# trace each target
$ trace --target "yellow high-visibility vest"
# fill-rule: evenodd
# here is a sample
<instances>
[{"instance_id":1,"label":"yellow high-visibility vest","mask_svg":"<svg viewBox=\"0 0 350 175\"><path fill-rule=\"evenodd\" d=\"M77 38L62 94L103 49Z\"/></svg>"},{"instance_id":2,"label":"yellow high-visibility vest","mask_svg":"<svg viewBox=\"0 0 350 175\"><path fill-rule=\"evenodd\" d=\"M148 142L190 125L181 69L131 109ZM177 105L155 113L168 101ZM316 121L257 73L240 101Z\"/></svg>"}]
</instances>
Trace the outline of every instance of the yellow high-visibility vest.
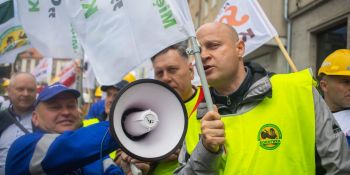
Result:
<instances>
[{"instance_id":1,"label":"yellow high-visibility vest","mask_svg":"<svg viewBox=\"0 0 350 175\"><path fill-rule=\"evenodd\" d=\"M315 115L312 89L314 82L309 70L305 70L296 73L279 75L275 75L271 77L272 89L272 98L266 98L252 109L242 114L221 116L225 126L225 134L226 140L223 160L226 166L221 167L220 174L231 175L237 174L244 175L292 175L301 174L310 175L315 174ZM190 120L187 135L191 134L194 140L198 140L198 128L193 128L198 125ZM192 145L187 148L192 149L196 146Z\"/></svg>"}]
</instances>

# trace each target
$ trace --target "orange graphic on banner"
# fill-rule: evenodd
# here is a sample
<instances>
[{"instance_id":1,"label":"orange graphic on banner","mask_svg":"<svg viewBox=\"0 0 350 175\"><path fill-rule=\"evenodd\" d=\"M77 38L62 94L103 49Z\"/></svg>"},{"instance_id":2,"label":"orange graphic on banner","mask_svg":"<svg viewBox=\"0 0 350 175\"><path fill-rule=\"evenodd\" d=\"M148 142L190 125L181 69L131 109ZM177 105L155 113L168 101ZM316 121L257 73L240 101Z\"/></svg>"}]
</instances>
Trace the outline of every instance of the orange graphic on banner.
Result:
<instances>
[{"instance_id":1,"label":"orange graphic on banner","mask_svg":"<svg viewBox=\"0 0 350 175\"><path fill-rule=\"evenodd\" d=\"M226 20L228 25L235 26L239 26L247 22L249 19L250 18L249 15L243 15L240 20L236 19L237 15L238 8L236 7L238 6L230 6L224 10L226 11L224 12L230 11L230 15L226 15L220 18L219 22L224 22L224 20Z\"/></svg>"}]
</instances>

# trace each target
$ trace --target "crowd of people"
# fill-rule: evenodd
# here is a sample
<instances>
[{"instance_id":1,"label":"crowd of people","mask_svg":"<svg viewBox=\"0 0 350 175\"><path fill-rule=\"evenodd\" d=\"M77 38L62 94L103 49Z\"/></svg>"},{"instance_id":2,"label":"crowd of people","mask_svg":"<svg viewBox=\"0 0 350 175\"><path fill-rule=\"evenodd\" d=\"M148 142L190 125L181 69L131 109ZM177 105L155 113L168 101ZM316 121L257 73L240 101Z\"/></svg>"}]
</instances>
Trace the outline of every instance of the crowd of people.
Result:
<instances>
[{"instance_id":1,"label":"crowd of people","mask_svg":"<svg viewBox=\"0 0 350 175\"><path fill-rule=\"evenodd\" d=\"M78 100L81 93L60 83L50 85L37 94L35 77L29 73L20 72L13 75L8 82L7 89L10 105L0 112L0 174L12 175L23 174L132 174L131 164L136 166L143 174L160 175L175 174L179 175L200 174L206 175L219 174L231 175L238 174L254 175L275 174L326 174L350 174L350 49L336 50L325 59L318 72L319 83L310 69L287 74L278 74L268 71L257 63L244 61L245 44L239 38L235 29L228 25L220 23L207 23L198 28L196 35L201 48L200 53L214 106L214 111L208 110L202 86L193 86L194 68L189 55L187 54L188 42L182 41L166 48L150 58L154 69L154 78L167 84L180 96L186 108L188 119L187 133L181 147L171 155L159 161L145 162L133 157L122 150L119 144L109 132L109 117L113 101L121 90L134 80L126 78L113 85L102 85L100 90L107 96L92 105L88 114L82 117L79 111Z\"/></svg>"}]
</instances>

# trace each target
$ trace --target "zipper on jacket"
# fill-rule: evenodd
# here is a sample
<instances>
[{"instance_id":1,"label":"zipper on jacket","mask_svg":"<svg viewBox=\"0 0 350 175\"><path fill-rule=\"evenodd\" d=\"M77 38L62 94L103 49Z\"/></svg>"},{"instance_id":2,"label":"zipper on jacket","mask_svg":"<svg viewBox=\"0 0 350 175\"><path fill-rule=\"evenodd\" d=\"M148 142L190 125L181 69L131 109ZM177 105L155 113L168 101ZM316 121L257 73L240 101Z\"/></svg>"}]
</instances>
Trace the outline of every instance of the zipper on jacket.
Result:
<instances>
[{"instance_id":1,"label":"zipper on jacket","mask_svg":"<svg viewBox=\"0 0 350 175\"><path fill-rule=\"evenodd\" d=\"M231 100L229 96L226 96L227 100L227 105L230 106L231 104Z\"/></svg>"}]
</instances>

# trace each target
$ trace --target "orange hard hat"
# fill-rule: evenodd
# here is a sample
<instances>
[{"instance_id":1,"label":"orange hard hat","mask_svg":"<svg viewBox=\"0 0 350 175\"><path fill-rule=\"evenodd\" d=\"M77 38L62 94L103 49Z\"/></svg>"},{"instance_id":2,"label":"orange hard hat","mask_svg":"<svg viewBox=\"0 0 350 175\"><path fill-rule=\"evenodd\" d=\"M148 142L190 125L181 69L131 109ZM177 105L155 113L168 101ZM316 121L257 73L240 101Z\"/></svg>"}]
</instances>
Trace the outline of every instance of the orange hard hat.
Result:
<instances>
[{"instance_id":1,"label":"orange hard hat","mask_svg":"<svg viewBox=\"0 0 350 175\"><path fill-rule=\"evenodd\" d=\"M326 57L321 66L318 72L318 75L324 74L327 75L337 75L350 76L350 50L348 49L340 49L335 51Z\"/></svg>"}]
</instances>

